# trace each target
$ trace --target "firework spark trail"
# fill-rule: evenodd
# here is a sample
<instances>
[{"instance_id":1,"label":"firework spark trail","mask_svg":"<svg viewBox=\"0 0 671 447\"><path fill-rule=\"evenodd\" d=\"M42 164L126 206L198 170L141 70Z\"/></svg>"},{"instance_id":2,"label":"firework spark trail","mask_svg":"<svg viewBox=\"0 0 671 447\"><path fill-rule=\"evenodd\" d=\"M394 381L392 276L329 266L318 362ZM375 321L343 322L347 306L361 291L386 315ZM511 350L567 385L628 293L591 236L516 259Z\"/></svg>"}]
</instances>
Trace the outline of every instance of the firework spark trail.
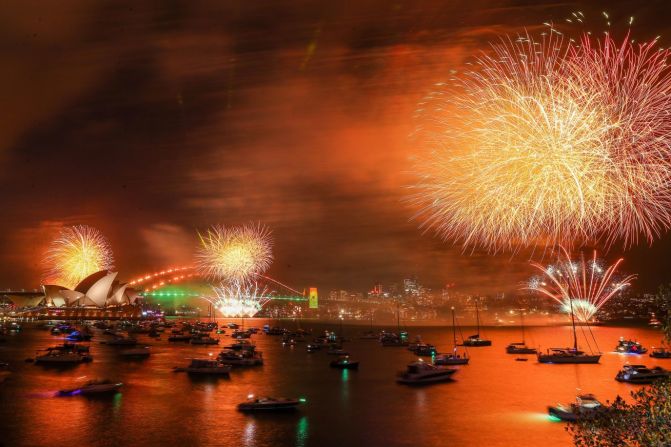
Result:
<instances>
[{"instance_id":1,"label":"firework spark trail","mask_svg":"<svg viewBox=\"0 0 671 447\"><path fill-rule=\"evenodd\" d=\"M197 253L197 268L200 274L213 279L218 279L231 282L245 282L267 270L272 262L272 244L270 230L264 226L252 224L238 227L226 227L219 225L211 227L205 235L199 235L201 244Z\"/></svg>"},{"instance_id":2,"label":"firework spark trail","mask_svg":"<svg viewBox=\"0 0 671 447\"><path fill-rule=\"evenodd\" d=\"M224 317L252 317L261 310L270 299L266 287L261 287L256 283L244 283L240 281L235 281L231 283L223 283L212 288L216 296L211 302L221 312Z\"/></svg>"},{"instance_id":3,"label":"firework spark trail","mask_svg":"<svg viewBox=\"0 0 671 447\"><path fill-rule=\"evenodd\" d=\"M112 269L114 263L112 250L108 241L97 229L89 226L73 226L62 229L58 237L50 244L43 260L43 264L45 268L45 283L55 283L62 286L73 288L86 277L98 271Z\"/></svg>"},{"instance_id":4,"label":"firework spark trail","mask_svg":"<svg viewBox=\"0 0 671 447\"><path fill-rule=\"evenodd\" d=\"M527 35L493 44L491 53L477 58L474 69L452 77L450 84L431 94L421 106L421 124L416 134L429 151L416 160L415 169L419 177L410 199L420 210L415 217L421 219L423 228L435 230L441 237L472 247L482 247L493 252L527 246L583 243L604 239L610 244L621 239L625 246L636 243L641 235L650 242L671 225L671 119L671 74L666 66L669 50L656 50L655 41L634 46L628 37L619 45L607 34L598 40L586 34L576 42L551 28L539 41Z\"/></svg>"},{"instance_id":5,"label":"firework spark trail","mask_svg":"<svg viewBox=\"0 0 671 447\"><path fill-rule=\"evenodd\" d=\"M575 317L579 320L585 322L592 320L597 311L618 292L629 286L635 275L630 275L620 279L615 279L616 272L624 259L619 259L615 263L604 269L597 258L596 249L593 253L593 256L589 262L585 262L585 258L581 253L580 262L573 261L566 249L561 248L560 258L556 264L546 266L536 263L531 264L542 273L542 277L533 277L525 289L537 292L554 300L561 305L564 312L570 313L572 308Z\"/></svg>"}]
</instances>

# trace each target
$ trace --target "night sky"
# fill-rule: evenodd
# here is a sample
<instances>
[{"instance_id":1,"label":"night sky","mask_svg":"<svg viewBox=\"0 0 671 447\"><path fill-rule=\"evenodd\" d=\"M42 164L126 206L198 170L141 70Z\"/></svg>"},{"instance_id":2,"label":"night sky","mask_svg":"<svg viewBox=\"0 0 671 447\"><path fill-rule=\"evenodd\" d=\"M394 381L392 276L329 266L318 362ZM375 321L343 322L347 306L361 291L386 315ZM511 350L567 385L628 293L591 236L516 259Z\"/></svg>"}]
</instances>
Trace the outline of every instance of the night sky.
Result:
<instances>
[{"instance_id":1,"label":"night sky","mask_svg":"<svg viewBox=\"0 0 671 447\"><path fill-rule=\"evenodd\" d=\"M477 292L514 291L532 273L528 256L472 254L420 231L410 219L414 211L403 201L412 178L408 171L414 110L424 94L498 36L538 27L543 21L560 21L576 9L594 17L607 9L621 30L631 14L636 17L633 33L640 40L662 35L661 45L671 45L668 21L671 9L667 1L578 3L467 0L321 2L315 1L79 1L8 2L0 12L0 81L4 113L0 125L0 287L36 287L40 281L40 254L62 225L87 224L97 227L110 239L122 279L191 260L198 230L216 223L230 225L261 221L273 230L276 260L269 274L296 287L369 289L374 282L392 283L414 273L432 288L453 282L462 291ZM660 282L671 281L671 235L624 252L616 246L607 253L609 259L625 255L624 271L639 274L636 290L654 290Z\"/></svg>"}]
</instances>

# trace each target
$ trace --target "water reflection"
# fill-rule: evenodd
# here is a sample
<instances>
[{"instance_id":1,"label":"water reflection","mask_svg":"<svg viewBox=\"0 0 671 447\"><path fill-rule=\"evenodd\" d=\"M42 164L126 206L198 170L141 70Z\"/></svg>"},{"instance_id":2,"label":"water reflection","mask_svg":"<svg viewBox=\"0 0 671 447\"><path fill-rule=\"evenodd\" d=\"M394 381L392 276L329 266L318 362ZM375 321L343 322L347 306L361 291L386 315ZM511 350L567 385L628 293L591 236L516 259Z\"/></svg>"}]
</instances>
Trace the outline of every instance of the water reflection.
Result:
<instances>
[{"instance_id":1,"label":"water reflection","mask_svg":"<svg viewBox=\"0 0 671 447\"><path fill-rule=\"evenodd\" d=\"M297 424L296 435L296 441L295 443L296 447L305 447L308 437L308 420L307 416L302 416Z\"/></svg>"}]
</instances>

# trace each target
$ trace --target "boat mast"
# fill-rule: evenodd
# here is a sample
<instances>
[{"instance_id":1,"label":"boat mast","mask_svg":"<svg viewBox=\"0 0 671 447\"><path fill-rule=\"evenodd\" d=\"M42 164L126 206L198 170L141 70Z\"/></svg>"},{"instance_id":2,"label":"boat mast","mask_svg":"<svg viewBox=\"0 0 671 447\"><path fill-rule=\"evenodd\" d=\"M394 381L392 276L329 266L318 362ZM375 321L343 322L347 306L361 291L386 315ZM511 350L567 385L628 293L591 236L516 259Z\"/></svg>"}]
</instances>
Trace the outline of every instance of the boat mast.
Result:
<instances>
[{"instance_id":1,"label":"boat mast","mask_svg":"<svg viewBox=\"0 0 671 447\"><path fill-rule=\"evenodd\" d=\"M475 302L476 310L476 319L477 329L477 333L478 339L480 336L480 328L479 313L479 309L477 299L477 297Z\"/></svg>"},{"instance_id":2,"label":"boat mast","mask_svg":"<svg viewBox=\"0 0 671 447\"><path fill-rule=\"evenodd\" d=\"M397 331L400 338L400 298L398 298L397 301Z\"/></svg>"},{"instance_id":3,"label":"boat mast","mask_svg":"<svg viewBox=\"0 0 671 447\"><path fill-rule=\"evenodd\" d=\"M525 333L524 320L524 316L523 309L520 309L521 315L521 320L522 338L522 343L525 344Z\"/></svg>"},{"instance_id":4,"label":"boat mast","mask_svg":"<svg viewBox=\"0 0 671 447\"><path fill-rule=\"evenodd\" d=\"M575 320L572 303L572 298L570 295L569 298L571 317L573 330L574 340L574 349L576 352L578 348L577 341L577 335L576 331Z\"/></svg>"},{"instance_id":5,"label":"boat mast","mask_svg":"<svg viewBox=\"0 0 671 447\"><path fill-rule=\"evenodd\" d=\"M455 318L455 312L454 307L451 307L452 317L453 340L453 352L456 353L457 347L456 329Z\"/></svg>"}]
</instances>

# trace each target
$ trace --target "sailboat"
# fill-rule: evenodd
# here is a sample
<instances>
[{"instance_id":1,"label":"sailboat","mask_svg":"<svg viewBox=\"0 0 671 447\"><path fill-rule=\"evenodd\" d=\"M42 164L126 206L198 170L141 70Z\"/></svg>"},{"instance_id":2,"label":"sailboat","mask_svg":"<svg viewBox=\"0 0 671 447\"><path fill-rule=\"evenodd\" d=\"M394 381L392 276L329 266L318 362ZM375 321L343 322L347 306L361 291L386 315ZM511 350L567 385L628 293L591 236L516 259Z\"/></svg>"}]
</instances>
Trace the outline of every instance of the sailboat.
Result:
<instances>
[{"instance_id":1,"label":"sailboat","mask_svg":"<svg viewBox=\"0 0 671 447\"><path fill-rule=\"evenodd\" d=\"M569 297L570 308L573 333L573 339L574 343L572 348L549 348L546 354L539 353L537 354L539 363L579 364L598 364L602 354L588 354L578 349L576 327L571 297Z\"/></svg>"},{"instance_id":2,"label":"sailboat","mask_svg":"<svg viewBox=\"0 0 671 447\"><path fill-rule=\"evenodd\" d=\"M469 358L467 353L465 350L463 356L457 355L457 345L456 328L454 307L451 308L452 314L453 344L453 350L451 354L440 354L434 357L434 365L463 365L468 364Z\"/></svg>"},{"instance_id":3,"label":"sailboat","mask_svg":"<svg viewBox=\"0 0 671 447\"><path fill-rule=\"evenodd\" d=\"M493 345L492 344L491 340L484 339L480 338L480 329L479 310L478 305L476 300L475 306L476 304L476 313L477 329L477 333L468 337L467 339L463 341L463 346L478 347L489 346Z\"/></svg>"},{"instance_id":4,"label":"sailboat","mask_svg":"<svg viewBox=\"0 0 671 447\"><path fill-rule=\"evenodd\" d=\"M522 335L522 341L510 343L506 348L506 352L509 354L536 354L537 350L534 348L527 347L525 340L524 314L520 308L521 323Z\"/></svg>"}]
</instances>

